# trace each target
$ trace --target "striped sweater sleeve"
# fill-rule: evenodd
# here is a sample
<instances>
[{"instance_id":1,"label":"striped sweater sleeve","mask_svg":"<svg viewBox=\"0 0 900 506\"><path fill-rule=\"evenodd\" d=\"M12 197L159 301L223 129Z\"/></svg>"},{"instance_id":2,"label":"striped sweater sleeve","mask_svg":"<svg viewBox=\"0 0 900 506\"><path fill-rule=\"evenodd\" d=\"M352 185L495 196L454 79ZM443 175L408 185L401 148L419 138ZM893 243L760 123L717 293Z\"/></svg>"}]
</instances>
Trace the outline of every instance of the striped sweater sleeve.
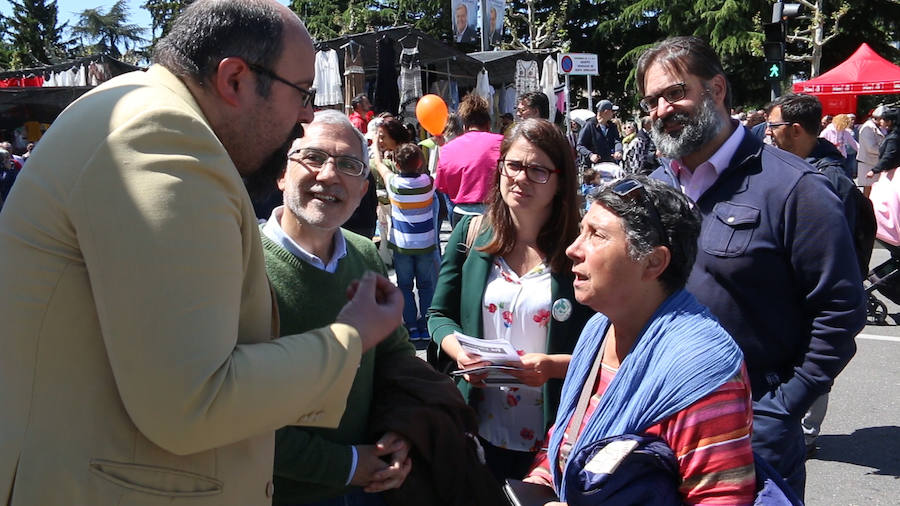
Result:
<instances>
[{"instance_id":1,"label":"striped sweater sleeve","mask_svg":"<svg viewBox=\"0 0 900 506\"><path fill-rule=\"evenodd\" d=\"M755 472L751 444L752 408L748 376L745 364L740 371L716 390L683 410L648 428L646 432L661 437L673 450L677 458L682 479L680 491L687 504L753 504L755 489Z\"/></svg>"}]
</instances>

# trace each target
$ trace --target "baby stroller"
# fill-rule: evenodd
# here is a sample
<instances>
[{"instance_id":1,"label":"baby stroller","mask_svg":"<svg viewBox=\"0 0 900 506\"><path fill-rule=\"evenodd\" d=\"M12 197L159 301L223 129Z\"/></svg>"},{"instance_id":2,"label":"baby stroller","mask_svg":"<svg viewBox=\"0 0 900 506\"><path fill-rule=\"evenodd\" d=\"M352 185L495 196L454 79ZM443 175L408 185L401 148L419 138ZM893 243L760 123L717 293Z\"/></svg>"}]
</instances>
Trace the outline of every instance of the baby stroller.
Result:
<instances>
[{"instance_id":1,"label":"baby stroller","mask_svg":"<svg viewBox=\"0 0 900 506\"><path fill-rule=\"evenodd\" d=\"M875 291L889 300L896 304L900 304L900 255L900 247L891 245L879 240L881 245L890 252L891 257L871 270L864 281L864 286L867 297L867 323L874 325L885 325L888 314L887 306L874 295Z\"/></svg>"},{"instance_id":2,"label":"baby stroller","mask_svg":"<svg viewBox=\"0 0 900 506\"><path fill-rule=\"evenodd\" d=\"M893 170L882 174L878 181L872 185L870 197L873 207L877 228L875 236L877 242L890 253L890 258L871 270L864 281L864 287L867 294L867 314L868 324L885 325L888 314L887 306L874 295L875 291L896 304L900 304L900 243L900 178Z\"/></svg>"}]
</instances>

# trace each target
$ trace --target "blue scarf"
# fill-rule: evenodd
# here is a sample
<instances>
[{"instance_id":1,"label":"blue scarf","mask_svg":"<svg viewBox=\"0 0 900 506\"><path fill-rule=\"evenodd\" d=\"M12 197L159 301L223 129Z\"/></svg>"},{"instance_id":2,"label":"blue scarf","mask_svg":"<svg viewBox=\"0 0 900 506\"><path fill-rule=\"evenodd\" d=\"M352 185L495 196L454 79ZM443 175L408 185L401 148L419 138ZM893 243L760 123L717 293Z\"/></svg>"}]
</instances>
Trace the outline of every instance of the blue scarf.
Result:
<instances>
[{"instance_id":1,"label":"blue scarf","mask_svg":"<svg viewBox=\"0 0 900 506\"><path fill-rule=\"evenodd\" d=\"M664 301L653 315L628 354L588 420L584 430L576 439L569 455L574 457L584 445L610 436L640 432L689 406L714 391L738 372L744 358L738 346L707 309L685 290L679 290ZM558 465L558 454L563 435L573 415L581 392L610 322L603 314L597 314L589 320L579 338L566 376L553 434L548 449L551 471L561 500L566 501L566 484Z\"/></svg>"}]
</instances>

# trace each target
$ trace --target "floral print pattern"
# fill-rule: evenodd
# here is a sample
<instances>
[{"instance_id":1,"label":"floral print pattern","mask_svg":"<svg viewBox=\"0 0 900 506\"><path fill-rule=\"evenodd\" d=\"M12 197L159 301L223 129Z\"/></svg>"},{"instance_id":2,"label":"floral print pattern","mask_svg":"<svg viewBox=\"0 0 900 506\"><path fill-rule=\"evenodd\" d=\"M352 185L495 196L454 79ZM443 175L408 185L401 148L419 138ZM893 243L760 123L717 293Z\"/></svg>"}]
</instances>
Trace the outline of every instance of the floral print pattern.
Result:
<instances>
[{"instance_id":1,"label":"floral print pattern","mask_svg":"<svg viewBox=\"0 0 900 506\"><path fill-rule=\"evenodd\" d=\"M483 340L506 339L512 344L518 355L546 351L548 329L551 316L551 281L549 269L542 263L520 277L500 257L494 259L485 289L482 304ZM478 389L470 399L478 415L480 435L496 446L517 451L535 451L541 447L545 426L543 415L543 389L523 385L517 388L492 386Z\"/></svg>"}]
</instances>

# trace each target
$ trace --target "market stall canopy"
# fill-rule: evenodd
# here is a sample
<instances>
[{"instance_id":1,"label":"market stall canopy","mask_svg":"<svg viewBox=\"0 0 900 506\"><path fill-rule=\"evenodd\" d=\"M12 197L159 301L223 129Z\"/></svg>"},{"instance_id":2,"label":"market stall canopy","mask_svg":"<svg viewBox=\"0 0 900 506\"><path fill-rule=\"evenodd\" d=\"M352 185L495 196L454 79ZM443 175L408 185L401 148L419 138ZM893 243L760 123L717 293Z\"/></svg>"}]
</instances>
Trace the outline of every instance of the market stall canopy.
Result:
<instances>
[{"instance_id":1,"label":"market stall canopy","mask_svg":"<svg viewBox=\"0 0 900 506\"><path fill-rule=\"evenodd\" d=\"M842 63L825 73L813 79L793 84L794 93L803 93L817 95L826 95L895 94L900 93L900 67L892 63L879 55L867 44L863 43L854 54Z\"/></svg>"},{"instance_id":2,"label":"market stall canopy","mask_svg":"<svg viewBox=\"0 0 900 506\"><path fill-rule=\"evenodd\" d=\"M545 60L549 53L545 54L535 53L523 50L502 50L498 51L486 51L469 53L469 56L481 62L488 72L489 82L496 88L515 81L516 67L516 61L520 60L527 61L536 61L540 65Z\"/></svg>"},{"instance_id":3,"label":"market stall canopy","mask_svg":"<svg viewBox=\"0 0 900 506\"><path fill-rule=\"evenodd\" d=\"M328 48L341 52L350 44L358 44L362 49L365 73L374 73L377 68L376 42L384 37L393 41L396 54L399 55L403 47L411 48L418 46L419 52L419 60L424 72L435 74L435 79L445 79L448 72L455 80L473 84L482 66L480 62L452 46L408 25L379 30L375 32L366 32L346 35L336 38L318 42L316 46L318 50ZM339 58L340 64L343 68L343 58Z\"/></svg>"},{"instance_id":4,"label":"market stall canopy","mask_svg":"<svg viewBox=\"0 0 900 506\"><path fill-rule=\"evenodd\" d=\"M7 129L15 128L27 121L36 121L42 123L50 123L73 101L91 89L91 86L48 86L24 86L0 87L0 128ZM34 82L34 77L42 81L46 77L73 69L93 64L102 66L102 75L107 79L140 68L103 55L95 55L58 64L41 67L0 72L0 81L13 82L20 80L24 83Z\"/></svg>"}]
</instances>

